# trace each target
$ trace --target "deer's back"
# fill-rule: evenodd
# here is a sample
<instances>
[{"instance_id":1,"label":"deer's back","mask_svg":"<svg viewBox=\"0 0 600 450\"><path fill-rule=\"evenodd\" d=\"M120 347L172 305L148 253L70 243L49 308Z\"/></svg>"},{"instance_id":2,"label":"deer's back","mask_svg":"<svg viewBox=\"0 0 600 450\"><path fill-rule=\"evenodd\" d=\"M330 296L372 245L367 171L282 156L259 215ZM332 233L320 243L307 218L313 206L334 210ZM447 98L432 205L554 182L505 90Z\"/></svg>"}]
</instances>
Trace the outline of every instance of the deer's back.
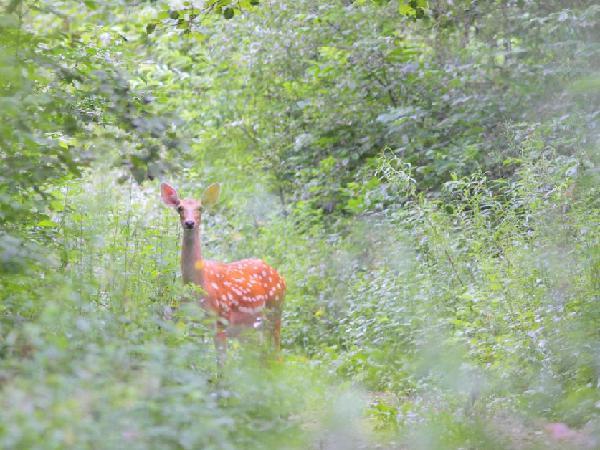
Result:
<instances>
[{"instance_id":1,"label":"deer's back","mask_svg":"<svg viewBox=\"0 0 600 450\"><path fill-rule=\"evenodd\" d=\"M284 279L271 267L260 259L245 259L230 263L221 263L204 259L204 290L219 314L223 316L235 315L240 313L254 315L259 313L266 307L278 306L283 300L286 287Z\"/></svg>"}]
</instances>

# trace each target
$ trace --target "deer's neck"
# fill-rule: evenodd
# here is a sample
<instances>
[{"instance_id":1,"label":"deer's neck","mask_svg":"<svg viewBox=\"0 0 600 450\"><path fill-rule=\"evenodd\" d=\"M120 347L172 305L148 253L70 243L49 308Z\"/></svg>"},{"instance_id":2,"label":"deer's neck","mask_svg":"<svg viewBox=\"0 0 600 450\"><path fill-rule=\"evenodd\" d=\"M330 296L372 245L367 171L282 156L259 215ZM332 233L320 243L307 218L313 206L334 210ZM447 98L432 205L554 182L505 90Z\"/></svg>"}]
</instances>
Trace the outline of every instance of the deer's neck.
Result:
<instances>
[{"instance_id":1,"label":"deer's neck","mask_svg":"<svg viewBox=\"0 0 600 450\"><path fill-rule=\"evenodd\" d=\"M184 230L182 244L181 263L182 275L184 283L193 283L202 286L203 280L203 269L201 251L200 235L198 229L192 230Z\"/></svg>"}]
</instances>

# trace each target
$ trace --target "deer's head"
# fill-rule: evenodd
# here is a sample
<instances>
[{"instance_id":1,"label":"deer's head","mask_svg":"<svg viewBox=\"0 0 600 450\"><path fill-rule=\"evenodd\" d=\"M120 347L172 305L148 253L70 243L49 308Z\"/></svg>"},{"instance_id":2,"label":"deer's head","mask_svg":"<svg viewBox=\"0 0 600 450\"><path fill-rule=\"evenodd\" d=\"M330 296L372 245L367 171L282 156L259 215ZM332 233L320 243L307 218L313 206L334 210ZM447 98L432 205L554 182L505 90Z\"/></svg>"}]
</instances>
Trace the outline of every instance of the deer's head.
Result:
<instances>
[{"instance_id":1,"label":"deer's head","mask_svg":"<svg viewBox=\"0 0 600 450\"><path fill-rule=\"evenodd\" d=\"M220 184L214 183L207 187L200 200L190 198L180 199L176 189L167 183L161 183L161 196L163 201L166 205L174 208L179 215L182 226L185 230L194 230L199 228L202 210L206 206L211 206L217 202L220 192Z\"/></svg>"}]
</instances>

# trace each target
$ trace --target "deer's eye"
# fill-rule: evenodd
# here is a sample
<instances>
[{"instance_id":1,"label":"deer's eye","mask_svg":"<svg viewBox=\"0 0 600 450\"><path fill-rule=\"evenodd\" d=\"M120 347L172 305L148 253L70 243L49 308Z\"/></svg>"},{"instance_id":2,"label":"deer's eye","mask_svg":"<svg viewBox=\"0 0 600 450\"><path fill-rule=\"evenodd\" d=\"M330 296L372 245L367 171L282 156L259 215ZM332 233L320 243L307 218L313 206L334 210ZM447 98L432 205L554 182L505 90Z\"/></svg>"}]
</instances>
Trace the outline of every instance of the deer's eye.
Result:
<instances>
[{"instance_id":1,"label":"deer's eye","mask_svg":"<svg viewBox=\"0 0 600 450\"><path fill-rule=\"evenodd\" d=\"M182 206L178 206L176 210L180 213L184 211L183 210L184 208Z\"/></svg>"}]
</instances>

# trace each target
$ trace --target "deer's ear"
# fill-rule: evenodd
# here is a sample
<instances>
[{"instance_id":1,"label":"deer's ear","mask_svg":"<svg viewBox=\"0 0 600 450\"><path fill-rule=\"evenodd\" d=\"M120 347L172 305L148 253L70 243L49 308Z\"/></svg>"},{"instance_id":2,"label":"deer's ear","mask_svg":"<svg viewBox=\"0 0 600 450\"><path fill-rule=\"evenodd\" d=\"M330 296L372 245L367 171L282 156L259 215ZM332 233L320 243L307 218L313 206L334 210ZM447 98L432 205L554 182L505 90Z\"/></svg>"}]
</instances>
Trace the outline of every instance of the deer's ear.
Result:
<instances>
[{"instance_id":1,"label":"deer's ear","mask_svg":"<svg viewBox=\"0 0 600 450\"><path fill-rule=\"evenodd\" d=\"M164 203L169 206L175 206L179 205L180 201L176 189L167 183L161 183L161 196Z\"/></svg>"},{"instance_id":2,"label":"deer's ear","mask_svg":"<svg viewBox=\"0 0 600 450\"><path fill-rule=\"evenodd\" d=\"M220 193L220 183L213 183L205 189L202 195L201 200L203 206L207 206L209 207L214 205L218 200Z\"/></svg>"}]
</instances>

